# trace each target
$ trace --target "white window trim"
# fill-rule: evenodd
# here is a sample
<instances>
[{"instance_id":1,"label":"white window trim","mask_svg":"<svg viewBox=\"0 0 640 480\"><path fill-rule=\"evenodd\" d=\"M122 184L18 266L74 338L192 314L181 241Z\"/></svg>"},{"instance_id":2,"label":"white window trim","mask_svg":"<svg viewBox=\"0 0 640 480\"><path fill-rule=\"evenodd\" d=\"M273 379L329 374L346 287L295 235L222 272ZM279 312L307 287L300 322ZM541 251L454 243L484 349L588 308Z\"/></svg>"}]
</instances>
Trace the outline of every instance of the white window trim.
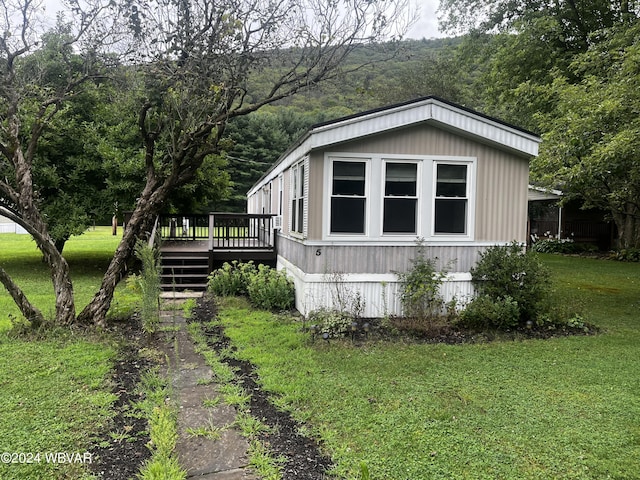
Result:
<instances>
[{"instance_id":1,"label":"white window trim","mask_svg":"<svg viewBox=\"0 0 640 480\"><path fill-rule=\"evenodd\" d=\"M277 215L282 216L284 212L284 204L283 206L284 200L284 175L280 174L277 178L278 184L278 188L277 211Z\"/></svg>"},{"instance_id":2,"label":"white window trim","mask_svg":"<svg viewBox=\"0 0 640 480\"><path fill-rule=\"evenodd\" d=\"M475 241L477 157L432 155L379 154L344 152L326 152L324 156L324 169L323 224L322 242L329 244L351 243L355 242L380 243L391 242L399 244L415 244L416 240L423 239L430 244L438 244L442 246L453 244L464 245ZM365 234L343 234L330 232L331 199L332 195L333 161L366 161L365 182ZM384 182L385 166L387 162L418 163L417 208L417 234L383 234ZM464 164L468 166L467 192L468 196L467 229L466 234L435 234L435 206L436 168L437 164ZM372 195L371 189L374 184L379 189L380 195Z\"/></svg>"},{"instance_id":3,"label":"white window trim","mask_svg":"<svg viewBox=\"0 0 640 480\"><path fill-rule=\"evenodd\" d=\"M422 181L424 158L412 158L386 155L381 158L380 175L380 186L381 198L379 206L380 220L379 237L384 239L395 238L414 241L419 237L422 230L422 217L421 213L423 208L423 190L422 186L424 182ZM386 182L386 165L390 163L416 164L416 233L384 233L384 206ZM404 198L402 197L388 197L391 198ZM414 197L404 197L408 199Z\"/></svg>"},{"instance_id":4,"label":"white window trim","mask_svg":"<svg viewBox=\"0 0 640 480\"><path fill-rule=\"evenodd\" d=\"M464 240L473 241L475 238L475 217L476 195L476 158L466 158L464 159L455 157L447 158L438 157L432 161L431 174L432 176L430 201L431 205L430 222L430 233L427 238L436 241L459 241ZM466 232L462 234L440 233L435 233L435 214L437 174L437 165L467 165L467 207Z\"/></svg>"},{"instance_id":5,"label":"white window trim","mask_svg":"<svg viewBox=\"0 0 640 480\"><path fill-rule=\"evenodd\" d=\"M308 201L309 195L308 191L309 185L309 166L308 157L305 157L291 166L290 173L290 195L288 209L289 209L290 217L288 220L288 228L289 234L293 237L300 239L306 238L308 224L307 220L308 216ZM302 225L302 232L294 231L292 227L292 223L294 216L298 213L293 208L293 201L299 198L302 198L303 202ZM300 167L304 168L302 181L303 191L302 197L295 197L296 193L294 190L296 183L295 177Z\"/></svg>"},{"instance_id":6,"label":"white window trim","mask_svg":"<svg viewBox=\"0 0 640 480\"><path fill-rule=\"evenodd\" d=\"M323 238L346 240L365 240L370 238L371 226L370 218L371 204L371 173L373 169L371 163L371 157L365 154L341 153L325 154L324 180L326 196L323 202L323 215L324 219L323 232ZM331 233L331 200L333 196L333 162L341 161L365 163L365 195L364 193L365 205L364 233L360 234L346 233Z\"/></svg>"}]
</instances>

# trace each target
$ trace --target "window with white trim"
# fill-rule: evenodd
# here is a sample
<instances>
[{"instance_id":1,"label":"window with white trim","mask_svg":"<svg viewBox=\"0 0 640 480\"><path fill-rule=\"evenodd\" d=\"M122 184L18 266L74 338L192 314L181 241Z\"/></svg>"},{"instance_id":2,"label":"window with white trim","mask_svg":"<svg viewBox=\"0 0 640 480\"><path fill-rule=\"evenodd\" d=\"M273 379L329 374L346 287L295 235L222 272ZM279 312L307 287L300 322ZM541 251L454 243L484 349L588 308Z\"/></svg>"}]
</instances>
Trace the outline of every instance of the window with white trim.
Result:
<instances>
[{"instance_id":1,"label":"window with white trim","mask_svg":"<svg viewBox=\"0 0 640 480\"><path fill-rule=\"evenodd\" d=\"M445 163L435 162L435 169L434 227L434 235L466 235L468 231L469 182L468 163Z\"/></svg>"},{"instance_id":2,"label":"window with white trim","mask_svg":"<svg viewBox=\"0 0 640 480\"><path fill-rule=\"evenodd\" d=\"M291 221L291 231L293 232L302 234L304 227L304 196L305 192L304 187L304 183L305 171L304 162L301 162L292 167L292 180Z\"/></svg>"},{"instance_id":3,"label":"window with white trim","mask_svg":"<svg viewBox=\"0 0 640 480\"><path fill-rule=\"evenodd\" d=\"M282 173L278 178L278 207L277 211L279 216L281 216L283 212L283 201L284 179Z\"/></svg>"},{"instance_id":4,"label":"window with white trim","mask_svg":"<svg viewBox=\"0 0 640 480\"><path fill-rule=\"evenodd\" d=\"M384 174L383 229L383 234L417 234L418 186L418 167L417 163L386 162Z\"/></svg>"},{"instance_id":5,"label":"window with white trim","mask_svg":"<svg viewBox=\"0 0 640 480\"><path fill-rule=\"evenodd\" d=\"M330 233L347 234L364 234L366 226L366 167L366 162L362 161L333 160L332 165L330 211Z\"/></svg>"}]
</instances>

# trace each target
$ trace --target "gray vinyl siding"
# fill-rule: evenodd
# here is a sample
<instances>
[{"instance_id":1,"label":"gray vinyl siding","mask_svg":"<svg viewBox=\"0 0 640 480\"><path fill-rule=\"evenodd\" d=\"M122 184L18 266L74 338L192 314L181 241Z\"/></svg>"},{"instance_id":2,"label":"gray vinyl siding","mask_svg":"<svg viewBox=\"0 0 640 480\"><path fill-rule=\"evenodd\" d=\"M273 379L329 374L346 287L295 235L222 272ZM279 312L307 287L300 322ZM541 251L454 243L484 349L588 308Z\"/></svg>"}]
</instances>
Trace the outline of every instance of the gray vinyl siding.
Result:
<instances>
[{"instance_id":1,"label":"gray vinyl siding","mask_svg":"<svg viewBox=\"0 0 640 480\"><path fill-rule=\"evenodd\" d=\"M285 237L279 237L278 242L278 254L308 274L345 273L386 273L405 272L410 268L412 259L416 257L417 251L415 246L382 246L352 245L306 245ZM487 248L475 245L467 246L425 246L425 255L429 258L436 258L436 269L454 272L468 272L470 268L476 264L480 253Z\"/></svg>"},{"instance_id":2,"label":"gray vinyl siding","mask_svg":"<svg viewBox=\"0 0 640 480\"><path fill-rule=\"evenodd\" d=\"M322 238L322 227L323 223L322 212L322 208L324 195L323 180L323 174L324 170L322 153L314 152L310 156L309 163L308 200L308 211L307 224L308 228L307 235L307 239L317 239Z\"/></svg>"},{"instance_id":3,"label":"gray vinyl siding","mask_svg":"<svg viewBox=\"0 0 640 480\"><path fill-rule=\"evenodd\" d=\"M324 157L326 152L360 153L364 154L429 155L477 158L477 174L475 213L475 243L492 243L526 240L528 162L525 158L429 125L422 124L363 139L332 146L326 150L313 151L309 158L307 200L307 241L322 240L323 216L323 205L327 200L323 181ZM464 247L432 247L442 250L436 255L444 262L457 258L456 271L468 271L466 265L473 265L476 255L462 254L462 249L477 251L477 246ZM283 212L283 234L289 234L291 222L290 211L290 172L288 168L284 173ZM362 247L344 247L336 250L337 260L344 249L352 249L344 264L368 262L367 252L354 256L350 254L360 248L367 248L365 238ZM370 247L377 252L405 258L407 252L399 253L410 247L377 247ZM387 268L379 262L369 262L373 266L371 271L384 272L390 269L401 269L400 260L391 260L392 267ZM313 271L320 273L314 249L311 262L314 266ZM354 270L341 269L345 271L360 272L361 268L357 266ZM302 267L297 259L291 258L293 263ZM442 253L452 249L450 254Z\"/></svg>"},{"instance_id":4,"label":"gray vinyl siding","mask_svg":"<svg viewBox=\"0 0 640 480\"><path fill-rule=\"evenodd\" d=\"M475 242L502 242L514 240L522 242L526 240L526 228L528 165L527 159L428 125L420 125L333 146L325 152L342 152L349 153L471 157L477 157L477 176ZM310 169L308 217L308 240L318 240L322 238L323 201L326 202L323 182L324 150L311 153Z\"/></svg>"}]
</instances>

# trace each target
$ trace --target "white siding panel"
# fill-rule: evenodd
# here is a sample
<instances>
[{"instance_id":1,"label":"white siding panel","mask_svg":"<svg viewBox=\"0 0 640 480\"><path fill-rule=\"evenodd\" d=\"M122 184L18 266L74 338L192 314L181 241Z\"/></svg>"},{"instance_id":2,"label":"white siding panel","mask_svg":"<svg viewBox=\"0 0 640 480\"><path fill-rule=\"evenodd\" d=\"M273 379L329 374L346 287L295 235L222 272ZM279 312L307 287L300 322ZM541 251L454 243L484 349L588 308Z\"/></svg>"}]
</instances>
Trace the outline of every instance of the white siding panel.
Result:
<instances>
[{"instance_id":1,"label":"white siding panel","mask_svg":"<svg viewBox=\"0 0 640 480\"><path fill-rule=\"evenodd\" d=\"M305 316L315 310L322 308L345 310L353 310L354 300L358 297L362 299L363 309L360 314L363 318L379 318L388 315L403 315L400 299L400 286L396 275L390 274L383 275L365 274L343 274L339 275L325 274L307 274L283 258L278 256L278 268L285 270L294 281L297 310ZM451 273L443 282L439 293L447 303L455 297L460 305L464 304L474 295L469 273Z\"/></svg>"}]
</instances>

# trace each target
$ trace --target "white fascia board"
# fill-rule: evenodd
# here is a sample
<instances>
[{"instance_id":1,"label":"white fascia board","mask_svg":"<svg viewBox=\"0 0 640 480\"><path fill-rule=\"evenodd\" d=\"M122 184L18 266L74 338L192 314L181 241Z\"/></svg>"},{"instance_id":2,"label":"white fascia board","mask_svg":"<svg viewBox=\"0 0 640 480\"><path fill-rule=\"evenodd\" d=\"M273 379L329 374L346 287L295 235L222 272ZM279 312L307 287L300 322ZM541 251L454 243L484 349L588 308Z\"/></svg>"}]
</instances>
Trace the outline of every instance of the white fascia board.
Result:
<instances>
[{"instance_id":1,"label":"white fascia board","mask_svg":"<svg viewBox=\"0 0 640 480\"><path fill-rule=\"evenodd\" d=\"M432 121L461 132L527 155L537 156L540 138L534 135L486 117L467 111L432 98L425 100L371 113L367 115L347 119L315 128L311 133L309 148L315 149L390 130L410 126L418 123Z\"/></svg>"},{"instance_id":2,"label":"white fascia board","mask_svg":"<svg viewBox=\"0 0 640 480\"><path fill-rule=\"evenodd\" d=\"M310 152L314 150L372 135L425 122L432 122L453 130L460 134L470 136L528 156L537 156L541 139L537 136L483 116L432 98L422 100L347 118L313 128L283 155L273 169L266 174L247 194L252 194L264 184L281 173Z\"/></svg>"},{"instance_id":3,"label":"white fascia board","mask_svg":"<svg viewBox=\"0 0 640 480\"><path fill-rule=\"evenodd\" d=\"M528 188L528 201L553 200L558 200L564 196L563 192L559 190L551 189L529 185Z\"/></svg>"}]
</instances>

